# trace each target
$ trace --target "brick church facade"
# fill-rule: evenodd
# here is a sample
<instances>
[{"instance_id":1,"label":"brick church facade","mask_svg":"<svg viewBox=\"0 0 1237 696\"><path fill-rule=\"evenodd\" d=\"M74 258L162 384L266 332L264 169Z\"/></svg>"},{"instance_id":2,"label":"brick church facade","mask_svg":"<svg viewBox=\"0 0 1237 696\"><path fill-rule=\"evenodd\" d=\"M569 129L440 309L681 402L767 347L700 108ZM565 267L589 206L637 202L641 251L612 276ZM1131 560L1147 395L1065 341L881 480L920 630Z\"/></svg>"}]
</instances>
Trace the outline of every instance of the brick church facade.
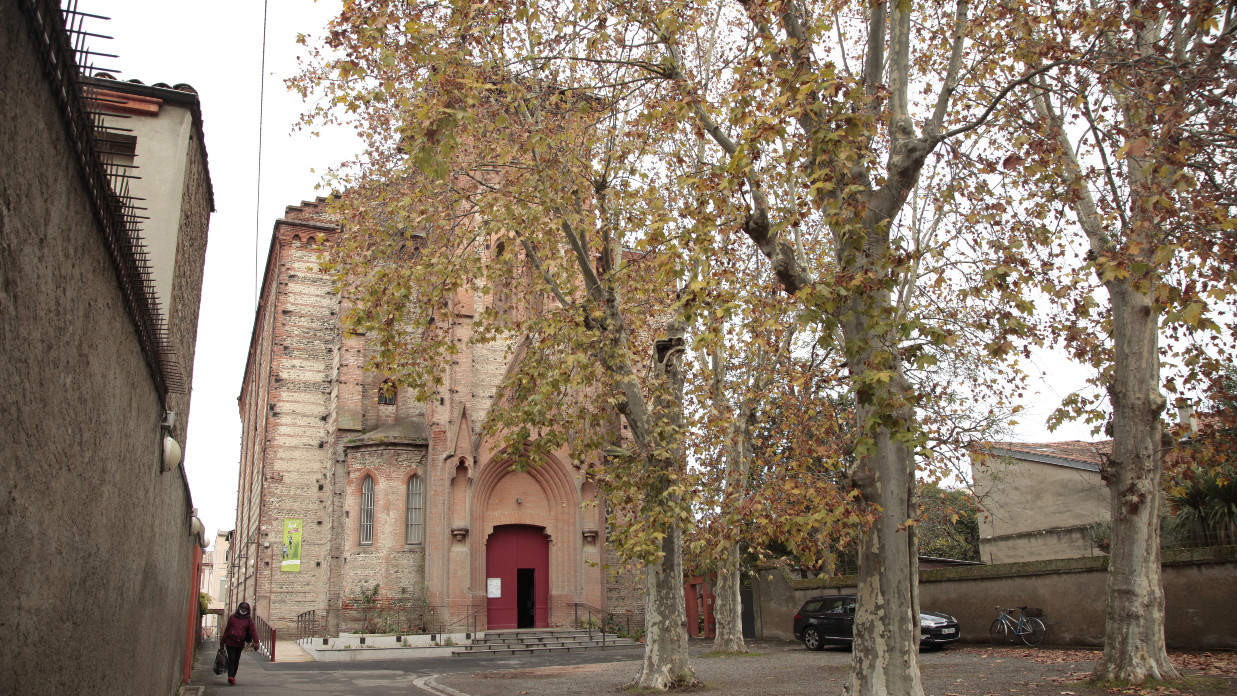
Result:
<instances>
[{"instance_id":1,"label":"brick church facade","mask_svg":"<svg viewBox=\"0 0 1237 696\"><path fill-rule=\"evenodd\" d=\"M321 199L288 208L274 230L239 401L243 430L236 527L230 562L230 607L245 599L276 629L290 630L306 612L313 612L319 634L360 629L355 600L377 583L379 601L417 595L446 624L476 615L477 629L570 626L579 602L604 611L643 614L638 573L616 574L607 571L604 506L596 503L599 492L564 450L526 473L511 471L507 458L479 429L516 352L511 344L471 345L472 320L490 298L461 292L447 310L450 329L461 350L443 369L442 384L431 400L420 402L384 383L384 376L365 371L366 337L346 335L340 324L341 299L329 276L319 269L321 236L328 245L338 232ZM286 561L295 554L299 532L299 563Z\"/></svg>"}]
</instances>

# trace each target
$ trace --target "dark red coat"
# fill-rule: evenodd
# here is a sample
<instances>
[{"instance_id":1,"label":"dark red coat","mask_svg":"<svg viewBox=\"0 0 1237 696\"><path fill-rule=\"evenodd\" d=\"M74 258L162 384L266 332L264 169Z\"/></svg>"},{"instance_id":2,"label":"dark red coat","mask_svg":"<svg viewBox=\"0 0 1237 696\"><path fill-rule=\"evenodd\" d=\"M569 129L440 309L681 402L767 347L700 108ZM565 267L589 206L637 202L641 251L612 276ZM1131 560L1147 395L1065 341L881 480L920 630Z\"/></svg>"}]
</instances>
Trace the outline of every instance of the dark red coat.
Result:
<instances>
[{"instance_id":1,"label":"dark red coat","mask_svg":"<svg viewBox=\"0 0 1237 696\"><path fill-rule=\"evenodd\" d=\"M249 642L256 642L257 638L255 625L250 617L239 617L233 614L228 619L221 641L224 646L242 647Z\"/></svg>"}]
</instances>

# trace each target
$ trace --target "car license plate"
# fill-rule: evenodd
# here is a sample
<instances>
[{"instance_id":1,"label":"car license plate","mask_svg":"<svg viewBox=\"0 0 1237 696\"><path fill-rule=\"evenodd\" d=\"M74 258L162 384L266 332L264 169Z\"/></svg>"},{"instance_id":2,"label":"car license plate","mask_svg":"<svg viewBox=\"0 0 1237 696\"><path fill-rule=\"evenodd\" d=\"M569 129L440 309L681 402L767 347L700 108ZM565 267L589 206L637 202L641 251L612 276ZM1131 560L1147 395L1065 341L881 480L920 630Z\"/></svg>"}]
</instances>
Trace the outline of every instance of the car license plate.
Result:
<instances>
[{"instance_id":1,"label":"car license plate","mask_svg":"<svg viewBox=\"0 0 1237 696\"><path fill-rule=\"evenodd\" d=\"M942 635L943 634L952 634L956 632L958 630L955 628L945 628L941 630Z\"/></svg>"}]
</instances>

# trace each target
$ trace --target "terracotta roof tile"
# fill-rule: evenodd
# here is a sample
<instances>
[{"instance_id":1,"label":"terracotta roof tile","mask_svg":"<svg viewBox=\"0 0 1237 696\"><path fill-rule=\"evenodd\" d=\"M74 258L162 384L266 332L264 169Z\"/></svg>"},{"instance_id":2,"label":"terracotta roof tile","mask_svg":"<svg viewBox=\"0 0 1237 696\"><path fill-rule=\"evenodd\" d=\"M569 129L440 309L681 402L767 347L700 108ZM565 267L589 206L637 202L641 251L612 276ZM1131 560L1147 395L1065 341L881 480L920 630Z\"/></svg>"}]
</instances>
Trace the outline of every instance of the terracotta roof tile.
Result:
<instances>
[{"instance_id":1,"label":"terracotta roof tile","mask_svg":"<svg viewBox=\"0 0 1237 696\"><path fill-rule=\"evenodd\" d=\"M1112 450L1112 441L1087 442L1075 440L1067 441L1034 443L1014 442L985 442L977 443L977 448L984 451L1008 453L1016 453L1052 457L1085 463L1098 467L1102 461L1102 456L1110 454Z\"/></svg>"}]
</instances>

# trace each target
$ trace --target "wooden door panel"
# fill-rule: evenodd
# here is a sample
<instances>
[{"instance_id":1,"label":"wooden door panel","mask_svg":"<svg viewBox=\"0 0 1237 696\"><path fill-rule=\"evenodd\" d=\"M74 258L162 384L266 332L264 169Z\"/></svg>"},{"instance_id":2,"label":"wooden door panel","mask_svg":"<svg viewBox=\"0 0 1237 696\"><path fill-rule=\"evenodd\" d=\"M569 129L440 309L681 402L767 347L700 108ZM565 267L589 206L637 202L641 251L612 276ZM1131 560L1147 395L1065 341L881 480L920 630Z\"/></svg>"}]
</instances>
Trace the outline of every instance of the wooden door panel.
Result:
<instances>
[{"instance_id":1,"label":"wooden door panel","mask_svg":"<svg viewBox=\"0 0 1237 696\"><path fill-rule=\"evenodd\" d=\"M487 627L492 630L518 627L518 577L520 569L533 570L536 627L548 627L549 568L548 557L548 541L542 528L526 525L504 525L495 528L486 543L486 567L487 589L493 579L498 580L500 597L487 597Z\"/></svg>"}]
</instances>

